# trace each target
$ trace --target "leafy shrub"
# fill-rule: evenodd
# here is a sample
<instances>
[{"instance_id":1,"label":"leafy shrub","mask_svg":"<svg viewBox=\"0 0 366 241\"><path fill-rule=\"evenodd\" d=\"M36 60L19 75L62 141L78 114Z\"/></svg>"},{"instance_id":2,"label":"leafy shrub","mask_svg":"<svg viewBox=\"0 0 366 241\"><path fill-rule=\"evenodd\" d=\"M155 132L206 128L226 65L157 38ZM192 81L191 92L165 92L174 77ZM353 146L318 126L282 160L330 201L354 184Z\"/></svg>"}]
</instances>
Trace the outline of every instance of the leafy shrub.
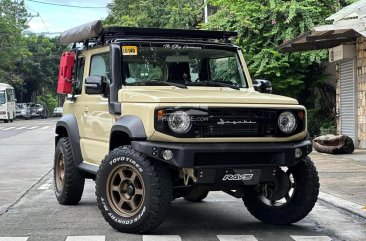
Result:
<instances>
[{"instance_id":1,"label":"leafy shrub","mask_svg":"<svg viewBox=\"0 0 366 241\"><path fill-rule=\"evenodd\" d=\"M57 101L56 97L53 96L49 94L45 94L37 97L37 102L41 102L44 103L48 111L48 115L52 115L54 108L57 107Z\"/></svg>"},{"instance_id":2,"label":"leafy shrub","mask_svg":"<svg viewBox=\"0 0 366 241\"><path fill-rule=\"evenodd\" d=\"M336 134L336 123L334 118L330 114L324 113L324 111L320 109L309 109L308 112L308 129L310 137L314 137L322 135L331 134Z\"/></svg>"}]
</instances>

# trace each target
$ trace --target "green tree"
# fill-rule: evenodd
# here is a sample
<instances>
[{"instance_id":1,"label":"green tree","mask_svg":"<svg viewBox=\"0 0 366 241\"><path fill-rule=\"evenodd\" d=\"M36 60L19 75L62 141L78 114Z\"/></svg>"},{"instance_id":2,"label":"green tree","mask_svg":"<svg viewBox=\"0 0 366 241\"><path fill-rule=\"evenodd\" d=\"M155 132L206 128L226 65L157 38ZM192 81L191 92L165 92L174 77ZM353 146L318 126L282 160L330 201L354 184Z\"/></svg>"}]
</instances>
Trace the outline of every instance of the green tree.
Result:
<instances>
[{"instance_id":1,"label":"green tree","mask_svg":"<svg viewBox=\"0 0 366 241\"><path fill-rule=\"evenodd\" d=\"M220 30L229 30L238 31L239 35L236 43L243 47L244 53L253 77L269 79L273 82L275 92L280 94L289 95L298 99L303 104L310 106L313 104L313 99L314 87L319 79L323 80L323 68L319 68L319 63L327 58L327 51L313 51L297 53L285 54L278 51L277 46L286 41L294 38L310 30L315 26L325 23L325 18L345 6L354 1L314 0L212 0L210 3L219 8L214 15L209 18L209 23L205 28Z\"/></svg>"},{"instance_id":2,"label":"green tree","mask_svg":"<svg viewBox=\"0 0 366 241\"><path fill-rule=\"evenodd\" d=\"M19 93L22 97L24 93L29 97L25 99L33 99L37 96L43 96L47 95L56 96L56 89L60 56L65 49L65 47L59 44L57 39L51 39L44 36L30 35L26 38L27 46L30 56L21 60L18 65L17 72L24 82L24 88Z\"/></svg>"},{"instance_id":3,"label":"green tree","mask_svg":"<svg viewBox=\"0 0 366 241\"><path fill-rule=\"evenodd\" d=\"M19 75L16 74L16 70L18 62L23 58L29 56L29 52L27 51L26 44L22 31L26 28L26 19L27 13L24 7L24 3L22 2L19 3L8 0L0 0L0 82L3 82L11 84L15 86L21 86L22 80Z\"/></svg>"},{"instance_id":4,"label":"green tree","mask_svg":"<svg viewBox=\"0 0 366 241\"><path fill-rule=\"evenodd\" d=\"M124 26L147 27L184 28L186 29L191 28L197 28L203 20L203 12L204 0L172 0L168 1L162 0L143 0L139 1L125 0L116 0L111 4L109 4L110 13L105 20L105 25L119 25Z\"/></svg>"}]
</instances>

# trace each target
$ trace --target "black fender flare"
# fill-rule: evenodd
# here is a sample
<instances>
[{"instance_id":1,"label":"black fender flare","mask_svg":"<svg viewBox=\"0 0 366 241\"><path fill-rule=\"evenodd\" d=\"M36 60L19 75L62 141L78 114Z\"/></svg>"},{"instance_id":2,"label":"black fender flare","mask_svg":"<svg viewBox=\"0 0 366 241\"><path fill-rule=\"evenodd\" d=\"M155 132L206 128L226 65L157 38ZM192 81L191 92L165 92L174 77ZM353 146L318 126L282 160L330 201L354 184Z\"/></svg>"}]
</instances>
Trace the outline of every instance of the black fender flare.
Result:
<instances>
[{"instance_id":1,"label":"black fender flare","mask_svg":"<svg viewBox=\"0 0 366 241\"><path fill-rule=\"evenodd\" d=\"M82 164L83 160L82 154L81 152L80 141L79 128L78 130L77 120L75 116L71 114L66 114L63 116L57 121L55 133L56 133L55 144L56 146L58 141L61 137L66 136L69 138L71 145L74 160L76 165ZM63 133L65 128L67 133Z\"/></svg>"},{"instance_id":2,"label":"black fender flare","mask_svg":"<svg viewBox=\"0 0 366 241\"><path fill-rule=\"evenodd\" d=\"M114 124L111 129L109 145L111 151L111 140L114 132L122 132L128 135L131 141L132 140L146 140L147 138L143 122L142 121L138 116L130 115L127 115L120 117Z\"/></svg>"}]
</instances>

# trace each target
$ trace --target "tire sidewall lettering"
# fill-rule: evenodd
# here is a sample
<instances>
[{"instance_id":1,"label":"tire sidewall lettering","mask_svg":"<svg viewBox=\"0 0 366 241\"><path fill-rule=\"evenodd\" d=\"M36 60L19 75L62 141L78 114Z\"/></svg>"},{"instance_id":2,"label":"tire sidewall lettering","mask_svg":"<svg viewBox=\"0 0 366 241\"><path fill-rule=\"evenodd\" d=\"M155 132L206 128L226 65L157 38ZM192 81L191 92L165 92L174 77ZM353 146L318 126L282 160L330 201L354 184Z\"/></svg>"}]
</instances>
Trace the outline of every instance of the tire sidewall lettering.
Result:
<instances>
[{"instance_id":1,"label":"tire sidewall lettering","mask_svg":"<svg viewBox=\"0 0 366 241\"><path fill-rule=\"evenodd\" d=\"M147 209L146 204L142 207L138 213L131 217L122 217L113 211L113 210L107 200L106 195L106 189L101 197L100 196L101 205L103 209L109 217L111 219L115 222L122 225L130 225L134 224L137 225L136 223L140 221L140 219L144 217ZM109 172L112 171L115 166L128 163L132 165L137 168L138 171L144 176L143 170L142 166L138 164L135 160L127 156L118 156L111 159L113 160L108 161L109 166L108 171L104 174L108 175Z\"/></svg>"},{"instance_id":2,"label":"tire sidewall lettering","mask_svg":"<svg viewBox=\"0 0 366 241\"><path fill-rule=\"evenodd\" d=\"M120 163L127 162L135 166L139 171L140 172L142 173L143 171L142 167L137 163L136 162L136 161L129 157L121 156L120 157L116 157L112 159L109 163L110 166L114 166L116 163Z\"/></svg>"}]
</instances>

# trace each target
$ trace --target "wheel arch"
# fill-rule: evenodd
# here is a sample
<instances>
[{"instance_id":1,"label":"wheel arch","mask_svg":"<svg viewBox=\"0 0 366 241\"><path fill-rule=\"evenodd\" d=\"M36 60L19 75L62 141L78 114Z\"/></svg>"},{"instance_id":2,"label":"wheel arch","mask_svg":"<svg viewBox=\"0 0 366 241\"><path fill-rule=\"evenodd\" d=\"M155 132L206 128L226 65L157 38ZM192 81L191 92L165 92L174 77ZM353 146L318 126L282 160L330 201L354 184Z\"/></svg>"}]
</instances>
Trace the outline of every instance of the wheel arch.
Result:
<instances>
[{"instance_id":1,"label":"wheel arch","mask_svg":"<svg viewBox=\"0 0 366 241\"><path fill-rule=\"evenodd\" d=\"M77 165L81 164L83 161L80 145L80 138L79 131L76 118L74 115L70 114L66 114L59 119L56 124L56 128L55 133L56 133L55 142L55 146L56 146L60 138L64 137L68 137L69 138L74 159Z\"/></svg>"},{"instance_id":2,"label":"wheel arch","mask_svg":"<svg viewBox=\"0 0 366 241\"><path fill-rule=\"evenodd\" d=\"M109 151L113 150L114 149L119 146L127 145L131 144L131 141L136 140L146 140L147 138L142 120L138 117L133 115L127 115L120 117L114 124L111 129L109 145Z\"/></svg>"}]
</instances>

